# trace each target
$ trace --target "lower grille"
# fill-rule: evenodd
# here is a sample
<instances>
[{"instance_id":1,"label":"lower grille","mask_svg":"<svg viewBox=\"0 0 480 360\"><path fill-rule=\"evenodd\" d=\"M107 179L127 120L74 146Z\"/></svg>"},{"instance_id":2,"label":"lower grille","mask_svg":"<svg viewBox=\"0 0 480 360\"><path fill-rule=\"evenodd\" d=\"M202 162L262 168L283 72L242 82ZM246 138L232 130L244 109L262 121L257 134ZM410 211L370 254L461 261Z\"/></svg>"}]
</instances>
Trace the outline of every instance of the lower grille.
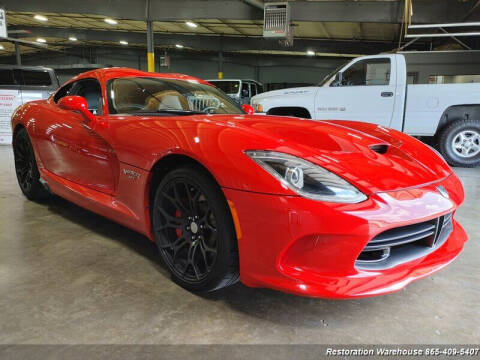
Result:
<instances>
[{"instance_id":1,"label":"lower grille","mask_svg":"<svg viewBox=\"0 0 480 360\"><path fill-rule=\"evenodd\" d=\"M452 213L450 213L435 219L424 222L391 229L381 233L369 241L362 252L357 259L356 264L357 267L370 269L383 269L392 267L400 263L410 261L416 258L424 256L438 248L448 237L453 228L452 221Z\"/></svg>"}]
</instances>

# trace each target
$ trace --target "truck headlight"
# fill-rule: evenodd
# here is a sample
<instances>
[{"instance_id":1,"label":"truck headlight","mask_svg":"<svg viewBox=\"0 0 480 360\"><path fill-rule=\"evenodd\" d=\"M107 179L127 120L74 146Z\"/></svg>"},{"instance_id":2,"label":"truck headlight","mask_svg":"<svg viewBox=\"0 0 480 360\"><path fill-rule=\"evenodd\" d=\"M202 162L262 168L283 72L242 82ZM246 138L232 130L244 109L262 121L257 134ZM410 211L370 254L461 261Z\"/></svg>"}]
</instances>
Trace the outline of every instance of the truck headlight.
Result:
<instances>
[{"instance_id":1,"label":"truck headlight","mask_svg":"<svg viewBox=\"0 0 480 360\"><path fill-rule=\"evenodd\" d=\"M261 104L257 103L252 103L252 107L254 108L255 112L263 112L263 108Z\"/></svg>"},{"instance_id":2,"label":"truck headlight","mask_svg":"<svg viewBox=\"0 0 480 360\"><path fill-rule=\"evenodd\" d=\"M321 201L343 203L358 203L367 199L367 196L344 179L329 171L321 167L310 162L288 154L271 151L258 151L245 151L247 155L283 184L299 195L306 198Z\"/></svg>"}]
</instances>

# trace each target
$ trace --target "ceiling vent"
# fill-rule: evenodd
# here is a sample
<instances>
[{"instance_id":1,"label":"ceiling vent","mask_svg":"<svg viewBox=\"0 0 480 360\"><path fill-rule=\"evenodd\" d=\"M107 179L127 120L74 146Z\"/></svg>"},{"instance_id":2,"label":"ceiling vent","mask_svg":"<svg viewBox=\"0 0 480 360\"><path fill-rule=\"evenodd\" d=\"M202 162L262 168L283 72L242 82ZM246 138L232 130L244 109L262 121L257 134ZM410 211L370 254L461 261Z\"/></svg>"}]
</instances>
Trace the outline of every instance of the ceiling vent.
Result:
<instances>
[{"instance_id":1,"label":"ceiling vent","mask_svg":"<svg viewBox=\"0 0 480 360\"><path fill-rule=\"evenodd\" d=\"M287 2L278 3L265 3L264 10L264 21L263 34L264 38L275 38L280 40L281 44L288 46L293 46L293 28L290 23L291 20L290 7Z\"/></svg>"}]
</instances>

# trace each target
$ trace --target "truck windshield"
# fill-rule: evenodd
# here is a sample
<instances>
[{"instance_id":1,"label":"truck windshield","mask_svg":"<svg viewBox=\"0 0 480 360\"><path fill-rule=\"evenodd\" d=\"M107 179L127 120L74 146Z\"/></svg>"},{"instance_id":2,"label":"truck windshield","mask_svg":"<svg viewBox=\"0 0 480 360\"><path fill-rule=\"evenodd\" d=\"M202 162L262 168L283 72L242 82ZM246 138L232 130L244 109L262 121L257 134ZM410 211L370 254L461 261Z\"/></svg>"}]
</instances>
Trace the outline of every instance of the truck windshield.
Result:
<instances>
[{"instance_id":1,"label":"truck windshield","mask_svg":"<svg viewBox=\"0 0 480 360\"><path fill-rule=\"evenodd\" d=\"M219 81L211 80L208 82L217 87L227 94L231 95L235 95L238 94L240 87L240 81Z\"/></svg>"},{"instance_id":2,"label":"truck windshield","mask_svg":"<svg viewBox=\"0 0 480 360\"><path fill-rule=\"evenodd\" d=\"M110 113L115 114L119 113L128 114L155 113L162 114L185 115L197 113L214 114L244 114L243 110L231 99L213 86L203 84L193 81L147 77L129 77L111 80L108 84L108 97Z\"/></svg>"},{"instance_id":3,"label":"truck windshield","mask_svg":"<svg viewBox=\"0 0 480 360\"><path fill-rule=\"evenodd\" d=\"M349 61L346 61L325 76L322 80L317 86L323 86L341 70Z\"/></svg>"}]
</instances>

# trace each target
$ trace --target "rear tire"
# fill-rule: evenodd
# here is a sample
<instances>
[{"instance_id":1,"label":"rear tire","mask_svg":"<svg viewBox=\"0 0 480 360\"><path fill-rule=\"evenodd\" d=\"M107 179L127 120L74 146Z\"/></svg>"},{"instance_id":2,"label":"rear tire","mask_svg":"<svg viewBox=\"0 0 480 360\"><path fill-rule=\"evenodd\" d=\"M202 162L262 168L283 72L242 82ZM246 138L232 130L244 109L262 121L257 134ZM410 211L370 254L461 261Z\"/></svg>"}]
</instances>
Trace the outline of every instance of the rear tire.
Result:
<instances>
[{"instance_id":1,"label":"rear tire","mask_svg":"<svg viewBox=\"0 0 480 360\"><path fill-rule=\"evenodd\" d=\"M475 167L480 165L480 120L457 120L444 128L440 134L439 143L440 152L448 163L453 166L468 167Z\"/></svg>"},{"instance_id":2,"label":"rear tire","mask_svg":"<svg viewBox=\"0 0 480 360\"><path fill-rule=\"evenodd\" d=\"M40 176L37 165L34 152L27 130L23 127L17 134L14 140L13 144L15 167L18 183L23 194L30 200L40 200L48 198L50 194L40 182Z\"/></svg>"},{"instance_id":3,"label":"rear tire","mask_svg":"<svg viewBox=\"0 0 480 360\"><path fill-rule=\"evenodd\" d=\"M232 218L228 205L220 188L212 177L202 167L190 165L173 170L167 174L156 189L152 213L152 225L156 243L162 259L168 268L175 282L189 291L211 291L231 285L237 282L239 278L239 271L237 241Z\"/></svg>"}]
</instances>

